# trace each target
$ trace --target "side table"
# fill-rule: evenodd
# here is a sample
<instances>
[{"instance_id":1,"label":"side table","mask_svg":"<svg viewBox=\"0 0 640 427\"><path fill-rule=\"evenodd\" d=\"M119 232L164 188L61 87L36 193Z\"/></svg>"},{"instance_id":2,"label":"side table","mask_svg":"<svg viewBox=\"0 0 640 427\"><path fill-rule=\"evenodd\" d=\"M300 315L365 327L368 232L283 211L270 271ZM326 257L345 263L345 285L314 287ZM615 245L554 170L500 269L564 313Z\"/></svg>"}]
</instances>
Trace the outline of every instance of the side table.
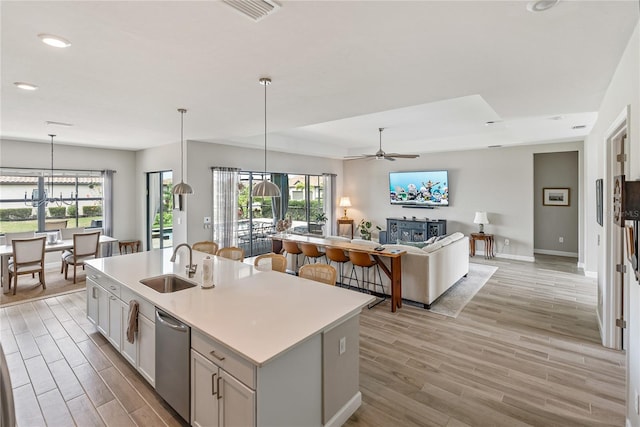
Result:
<instances>
[{"instance_id":1,"label":"side table","mask_svg":"<svg viewBox=\"0 0 640 427\"><path fill-rule=\"evenodd\" d=\"M349 237L349 233L345 233L345 234L341 233L341 227L342 225L346 225L350 226L350 238L353 239L354 233L354 220L352 219L347 219L341 218L337 220L337 232L339 236L343 236L344 235L348 237Z\"/></svg>"},{"instance_id":2,"label":"side table","mask_svg":"<svg viewBox=\"0 0 640 427\"><path fill-rule=\"evenodd\" d=\"M119 250L120 254L126 254L127 252L127 248L131 249L131 253L139 252L141 243L140 240L121 240L118 242Z\"/></svg>"},{"instance_id":3,"label":"side table","mask_svg":"<svg viewBox=\"0 0 640 427\"><path fill-rule=\"evenodd\" d=\"M470 256L475 256L476 245L476 241L484 241L484 248L485 258L494 258L494 234L478 233L470 233Z\"/></svg>"}]
</instances>

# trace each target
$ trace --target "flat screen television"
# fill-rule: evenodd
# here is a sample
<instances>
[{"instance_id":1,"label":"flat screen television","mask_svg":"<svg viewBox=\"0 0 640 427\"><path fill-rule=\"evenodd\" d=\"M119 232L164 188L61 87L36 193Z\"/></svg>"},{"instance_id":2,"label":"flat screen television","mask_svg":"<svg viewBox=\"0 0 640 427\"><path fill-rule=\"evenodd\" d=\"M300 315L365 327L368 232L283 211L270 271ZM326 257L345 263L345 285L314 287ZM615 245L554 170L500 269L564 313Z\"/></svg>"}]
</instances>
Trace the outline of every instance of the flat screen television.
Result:
<instances>
[{"instance_id":1,"label":"flat screen television","mask_svg":"<svg viewBox=\"0 0 640 427\"><path fill-rule=\"evenodd\" d=\"M448 170L440 170L438 171L427 171L393 172L389 172L389 185L390 203L393 205L399 205L421 207L449 206L449 193Z\"/></svg>"}]
</instances>

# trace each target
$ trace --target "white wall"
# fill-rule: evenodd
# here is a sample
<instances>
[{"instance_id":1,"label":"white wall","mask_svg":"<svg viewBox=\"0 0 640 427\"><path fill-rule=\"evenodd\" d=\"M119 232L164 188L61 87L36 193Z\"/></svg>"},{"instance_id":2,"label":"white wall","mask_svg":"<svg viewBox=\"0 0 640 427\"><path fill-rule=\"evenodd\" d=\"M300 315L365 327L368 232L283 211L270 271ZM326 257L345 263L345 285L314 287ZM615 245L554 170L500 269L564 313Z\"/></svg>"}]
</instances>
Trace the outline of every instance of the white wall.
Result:
<instances>
[{"instance_id":1,"label":"white wall","mask_svg":"<svg viewBox=\"0 0 640 427\"><path fill-rule=\"evenodd\" d=\"M605 174L606 148L605 141L607 130L628 104L631 108L631 116L629 133L630 151L629 160L631 180L640 179L640 106L640 27L637 26L606 92L599 110L598 120L585 143L585 169L589 172L585 173L586 199L586 211L584 251L586 255L586 270L597 271L599 291L604 295L607 291L606 267L607 257L604 247L606 228L600 227L595 220L595 179L604 178L604 187L608 185ZM640 313L637 309L640 305L640 287L638 282L628 276L629 286L629 305L631 309L627 319L629 341L627 349L627 425L640 426L640 417L635 412L634 404L635 392L640 390ZM610 203L604 200L605 220L610 213ZM598 247L598 238L601 242Z\"/></svg>"},{"instance_id":2,"label":"white wall","mask_svg":"<svg viewBox=\"0 0 640 427\"><path fill-rule=\"evenodd\" d=\"M130 239L136 235L136 227L135 218L138 213L134 210L136 193L131 183L134 182L135 172L135 152L131 151L93 148L63 145L54 142L54 169L75 169L98 170L112 169L117 171L114 175L114 220L113 237L120 239ZM8 140L2 139L0 143L0 167L49 168L51 159L50 143L43 143Z\"/></svg>"},{"instance_id":3,"label":"white wall","mask_svg":"<svg viewBox=\"0 0 640 427\"><path fill-rule=\"evenodd\" d=\"M365 217L386 229L386 217L415 216L419 218L447 219L447 233L458 231L466 234L479 230L473 220L475 211L487 211L490 222L485 228L485 232L494 234L497 255L519 259L532 260L534 243L533 208L534 198L533 159L534 153L565 151L582 151L582 141L573 143L551 144L440 153L427 153L416 159L399 159L394 162L361 160L345 162L345 170L343 179L345 195L350 196L353 207L349 209L349 215L358 222ZM390 205L388 190L388 172L394 171L442 170L449 170L449 182L450 206L431 209L409 209ZM576 194L574 199L577 204L582 202L581 194ZM505 238L510 240L510 246L505 246Z\"/></svg>"},{"instance_id":4,"label":"white wall","mask_svg":"<svg viewBox=\"0 0 640 427\"><path fill-rule=\"evenodd\" d=\"M182 212L174 211L174 215L180 215L181 224L174 217L173 236L174 245L185 241L191 243L202 240L212 240L212 230L203 228L203 216L212 216L212 177L211 166L237 167L247 171L264 171L264 150L243 148L227 145L188 141L185 155L188 164L184 180L194 188L194 195L186 196L186 210ZM180 181L180 152L179 143L166 146L148 149L138 153L136 161L137 175L137 211L139 238L144 239L145 222L145 172L162 170L174 170L174 182ZM336 207L341 193L342 161L338 160L268 151L267 168L269 172L281 172L307 174L333 173L338 175L337 180Z\"/></svg>"}]
</instances>

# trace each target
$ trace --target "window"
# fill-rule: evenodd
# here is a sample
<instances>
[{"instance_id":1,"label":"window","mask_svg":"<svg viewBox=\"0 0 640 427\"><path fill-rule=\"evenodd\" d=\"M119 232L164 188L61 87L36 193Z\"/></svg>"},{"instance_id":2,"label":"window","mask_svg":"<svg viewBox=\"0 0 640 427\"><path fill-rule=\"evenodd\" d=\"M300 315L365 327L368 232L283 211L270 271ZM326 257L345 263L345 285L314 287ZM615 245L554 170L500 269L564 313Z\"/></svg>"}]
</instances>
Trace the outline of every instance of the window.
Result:
<instances>
[{"instance_id":1,"label":"window","mask_svg":"<svg viewBox=\"0 0 640 427\"><path fill-rule=\"evenodd\" d=\"M0 169L0 233L35 231L43 231L52 227L58 228L89 227L103 228L104 177L101 171L54 170L51 177L51 170L29 169Z\"/></svg>"},{"instance_id":2,"label":"window","mask_svg":"<svg viewBox=\"0 0 640 427\"><path fill-rule=\"evenodd\" d=\"M173 198L172 189L172 171L161 171L157 172L147 173L147 248L157 249L160 248L172 247Z\"/></svg>"},{"instance_id":3,"label":"window","mask_svg":"<svg viewBox=\"0 0 640 427\"><path fill-rule=\"evenodd\" d=\"M323 235L324 191L324 175L296 175L292 174L249 172L244 171L239 173L238 210L238 238L239 246L243 248L247 256L254 256L271 251L271 243L270 234L276 233L275 228L278 220L288 218L292 220L291 231L303 234L309 233ZM273 198L252 197L251 190L255 185L265 179L275 183L281 188L282 197Z\"/></svg>"}]
</instances>

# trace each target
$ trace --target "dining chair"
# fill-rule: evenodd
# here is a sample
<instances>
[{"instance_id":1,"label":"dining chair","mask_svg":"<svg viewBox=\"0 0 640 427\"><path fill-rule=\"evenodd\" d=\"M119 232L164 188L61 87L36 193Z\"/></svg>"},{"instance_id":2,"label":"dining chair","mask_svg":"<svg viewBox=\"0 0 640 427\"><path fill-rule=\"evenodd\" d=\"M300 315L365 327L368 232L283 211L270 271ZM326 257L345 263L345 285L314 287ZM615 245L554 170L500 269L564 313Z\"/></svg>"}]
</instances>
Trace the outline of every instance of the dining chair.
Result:
<instances>
[{"instance_id":1,"label":"dining chair","mask_svg":"<svg viewBox=\"0 0 640 427\"><path fill-rule=\"evenodd\" d=\"M212 241L199 241L201 242L197 242L192 245L192 249L195 250L206 253L214 255L216 255L218 251L218 244Z\"/></svg>"},{"instance_id":2,"label":"dining chair","mask_svg":"<svg viewBox=\"0 0 640 427\"><path fill-rule=\"evenodd\" d=\"M61 238L64 240L73 239L73 235L79 233L84 233L86 228L82 227L75 227L73 228L63 228L59 231L61 231Z\"/></svg>"},{"instance_id":3,"label":"dining chair","mask_svg":"<svg viewBox=\"0 0 640 427\"><path fill-rule=\"evenodd\" d=\"M19 275L39 273L39 281L43 288L46 289L44 266L46 237L42 236L25 239L12 239L13 259L13 263L8 266L8 281L9 291L11 288L12 277L14 281L13 295L16 294L18 278Z\"/></svg>"},{"instance_id":4,"label":"dining chair","mask_svg":"<svg viewBox=\"0 0 640 427\"><path fill-rule=\"evenodd\" d=\"M287 263L287 259L284 255L272 253L268 253L257 256L254 261L254 265L256 268L264 270L267 269L280 272L286 272Z\"/></svg>"},{"instance_id":5,"label":"dining chair","mask_svg":"<svg viewBox=\"0 0 640 427\"><path fill-rule=\"evenodd\" d=\"M16 239L26 239L34 237L41 237L38 234L30 231L26 232L5 233L5 245L12 246L12 241ZM10 256L8 260L8 265L13 264L13 256ZM31 275L35 278L35 273ZM46 238L46 233L45 236Z\"/></svg>"},{"instance_id":6,"label":"dining chair","mask_svg":"<svg viewBox=\"0 0 640 427\"><path fill-rule=\"evenodd\" d=\"M336 279L337 273L335 268L327 264L322 264L319 263L315 264L307 264L300 267L299 272L299 276L304 278L320 282L334 286L336 283Z\"/></svg>"},{"instance_id":7,"label":"dining chair","mask_svg":"<svg viewBox=\"0 0 640 427\"><path fill-rule=\"evenodd\" d=\"M73 265L73 283L76 284L77 266L81 265L84 270L84 263L88 260L97 258L99 250L99 239L101 232L96 230L95 232L85 233L77 233L73 235L73 249L71 254L67 255L64 259L64 269L65 279L68 279L68 271L69 265Z\"/></svg>"},{"instance_id":8,"label":"dining chair","mask_svg":"<svg viewBox=\"0 0 640 427\"><path fill-rule=\"evenodd\" d=\"M49 231L58 230L62 229L67 228L68 220L54 220L52 221L46 221L45 224L45 231Z\"/></svg>"},{"instance_id":9,"label":"dining chair","mask_svg":"<svg viewBox=\"0 0 640 427\"><path fill-rule=\"evenodd\" d=\"M244 249L237 247L226 247L218 250L216 255L221 257L233 260L242 261L244 260Z\"/></svg>"}]
</instances>

